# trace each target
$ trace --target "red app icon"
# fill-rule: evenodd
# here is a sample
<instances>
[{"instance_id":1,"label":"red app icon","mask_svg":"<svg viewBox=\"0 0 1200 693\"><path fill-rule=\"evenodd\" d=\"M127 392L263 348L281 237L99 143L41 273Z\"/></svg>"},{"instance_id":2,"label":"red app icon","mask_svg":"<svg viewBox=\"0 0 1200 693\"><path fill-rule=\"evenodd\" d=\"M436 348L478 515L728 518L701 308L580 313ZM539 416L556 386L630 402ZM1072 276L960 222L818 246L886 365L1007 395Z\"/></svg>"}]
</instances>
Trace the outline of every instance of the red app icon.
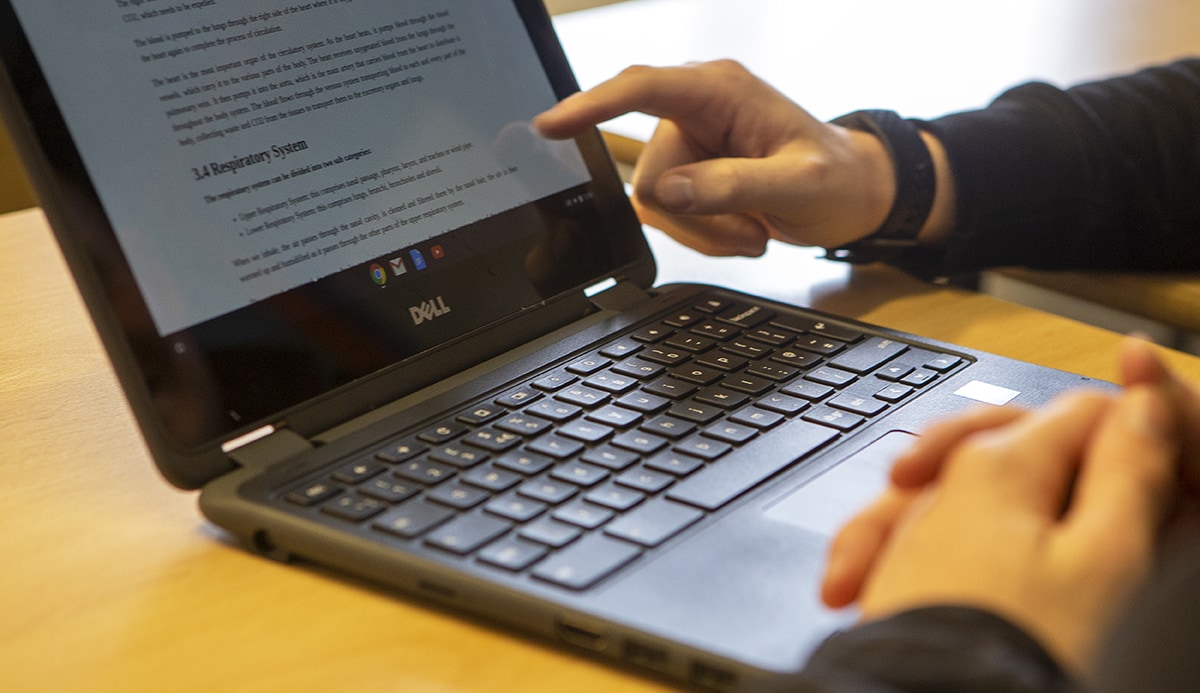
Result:
<instances>
[{"instance_id":1,"label":"red app icon","mask_svg":"<svg viewBox=\"0 0 1200 693\"><path fill-rule=\"evenodd\" d=\"M430 250L431 255L433 259L438 260L444 258L445 252L443 248L439 245L434 245Z\"/></svg>"}]
</instances>

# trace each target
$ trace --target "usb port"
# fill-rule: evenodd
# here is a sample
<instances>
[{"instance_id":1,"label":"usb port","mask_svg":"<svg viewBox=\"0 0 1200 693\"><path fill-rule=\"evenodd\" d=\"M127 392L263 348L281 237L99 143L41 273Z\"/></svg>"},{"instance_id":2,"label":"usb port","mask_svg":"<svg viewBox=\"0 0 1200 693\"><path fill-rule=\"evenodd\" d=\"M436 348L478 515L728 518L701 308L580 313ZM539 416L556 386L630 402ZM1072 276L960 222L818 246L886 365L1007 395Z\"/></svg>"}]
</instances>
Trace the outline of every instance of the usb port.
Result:
<instances>
[{"instance_id":1,"label":"usb port","mask_svg":"<svg viewBox=\"0 0 1200 693\"><path fill-rule=\"evenodd\" d=\"M574 619L568 620L560 618L557 623L558 638L565 643L592 651L600 652L608 648L608 639L599 627L586 624Z\"/></svg>"}]
</instances>

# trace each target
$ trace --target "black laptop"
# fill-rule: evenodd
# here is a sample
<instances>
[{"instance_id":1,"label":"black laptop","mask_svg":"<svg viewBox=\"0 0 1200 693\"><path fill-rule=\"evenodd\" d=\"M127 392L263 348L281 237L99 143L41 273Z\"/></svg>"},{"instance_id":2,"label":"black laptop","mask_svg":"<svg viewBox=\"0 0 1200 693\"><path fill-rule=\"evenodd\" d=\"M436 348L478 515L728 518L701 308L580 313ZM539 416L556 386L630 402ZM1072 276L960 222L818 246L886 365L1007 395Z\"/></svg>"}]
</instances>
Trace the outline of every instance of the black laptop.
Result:
<instances>
[{"instance_id":1,"label":"black laptop","mask_svg":"<svg viewBox=\"0 0 1200 693\"><path fill-rule=\"evenodd\" d=\"M888 461L927 421L979 402L1036 404L1084 379L708 285L653 286L654 261L598 135L552 144L532 134L529 119L577 88L543 6L531 0L109 0L4 0L0 5L3 113L158 466L171 484L200 491L201 512L258 554L323 564L444 606L697 687L734 692L767 685L800 668L815 644L854 615L823 609L816 595L829 533L880 489Z\"/></svg>"}]
</instances>

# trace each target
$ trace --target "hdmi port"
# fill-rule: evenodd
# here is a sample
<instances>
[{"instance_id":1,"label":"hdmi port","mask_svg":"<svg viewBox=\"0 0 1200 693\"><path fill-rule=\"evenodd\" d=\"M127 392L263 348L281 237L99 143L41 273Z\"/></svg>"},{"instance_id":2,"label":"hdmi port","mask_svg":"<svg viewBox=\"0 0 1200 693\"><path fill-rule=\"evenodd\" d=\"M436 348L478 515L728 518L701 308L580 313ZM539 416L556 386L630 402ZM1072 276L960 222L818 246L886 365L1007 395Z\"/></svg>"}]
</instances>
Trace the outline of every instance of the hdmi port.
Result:
<instances>
[{"instance_id":1,"label":"hdmi port","mask_svg":"<svg viewBox=\"0 0 1200 693\"><path fill-rule=\"evenodd\" d=\"M608 645L608 639L600 629L575 622L559 619L557 623L557 631L560 640L570 645L597 652L604 651Z\"/></svg>"}]
</instances>

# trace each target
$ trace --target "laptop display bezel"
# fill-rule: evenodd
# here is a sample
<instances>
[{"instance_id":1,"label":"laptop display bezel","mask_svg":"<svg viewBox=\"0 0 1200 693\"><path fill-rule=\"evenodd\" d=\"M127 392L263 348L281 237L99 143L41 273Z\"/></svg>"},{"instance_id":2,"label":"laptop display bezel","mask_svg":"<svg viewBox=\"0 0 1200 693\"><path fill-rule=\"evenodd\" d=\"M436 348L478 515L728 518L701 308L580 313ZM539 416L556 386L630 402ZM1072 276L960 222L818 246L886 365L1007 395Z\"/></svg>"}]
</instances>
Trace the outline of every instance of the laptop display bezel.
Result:
<instances>
[{"instance_id":1,"label":"laptop display bezel","mask_svg":"<svg viewBox=\"0 0 1200 693\"><path fill-rule=\"evenodd\" d=\"M268 395L283 375L278 371L261 372L273 359L269 350L214 357L210 344L229 340L230 330L215 324L229 319L239 332L259 319L254 310L240 316L225 316L174 335L159 336L67 126L9 1L0 0L0 92L5 118L44 209L159 466L174 484L194 488L230 466L220 446L240 434L269 425L288 425L308 436L394 398L410 393L514 345L527 336L551 330L580 313L584 288L608 277L619 277L647 287L653 282L653 261L619 178L596 132L577 140L593 181L582 192L593 202L556 218L578 224L586 211L584 262L567 254L558 274L537 287L525 267L536 234L448 269L462 277L488 272L496 279L491 296L523 296L525 300L505 307L502 301L476 320L477 325L443 342L405 354L394 348L370 359L347 355L344 350L364 351L363 343L318 340L310 334L283 335L306 345L318 345L299 355L296 363L339 364L338 371L313 387L299 388L282 398ZM561 97L578 89L543 4L530 0L515 2L555 92ZM381 314L377 304L368 313L377 330L409 319L409 304L397 300L392 314ZM528 223L558 207L551 198L536 215L527 208L486 220L487 224ZM288 299L293 310L310 311L324 296L308 287ZM443 285L453 284L455 277L429 274ZM316 333L329 325L317 324L295 328ZM279 344L280 334L268 334L261 342ZM364 362L365 368L339 367Z\"/></svg>"}]
</instances>

